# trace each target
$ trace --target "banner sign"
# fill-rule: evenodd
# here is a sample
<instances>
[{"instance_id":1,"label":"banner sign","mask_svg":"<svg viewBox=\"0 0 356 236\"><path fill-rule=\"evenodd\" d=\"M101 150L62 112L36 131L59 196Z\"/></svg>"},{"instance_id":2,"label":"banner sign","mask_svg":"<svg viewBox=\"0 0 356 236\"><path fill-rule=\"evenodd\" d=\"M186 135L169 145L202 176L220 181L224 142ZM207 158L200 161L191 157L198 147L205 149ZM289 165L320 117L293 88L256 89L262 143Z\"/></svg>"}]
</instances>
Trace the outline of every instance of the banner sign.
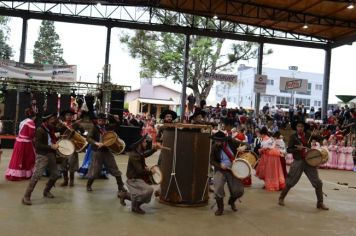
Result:
<instances>
[{"instance_id":1,"label":"banner sign","mask_svg":"<svg viewBox=\"0 0 356 236\"><path fill-rule=\"evenodd\" d=\"M267 81L267 75L263 75L257 74L255 75L254 88L254 92L257 93L266 93Z\"/></svg>"},{"instance_id":2,"label":"banner sign","mask_svg":"<svg viewBox=\"0 0 356 236\"><path fill-rule=\"evenodd\" d=\"M38 80L46 81L67 82L76 82L77 70L77 66L73 65L41 65L26 63L21 63L12 61L2 60L0 58L0 77L9 78L19 79Z\"/></svg>"},{"instance_id":3,"label":"banner sign","mask_svg":"<svg viewBox=\"0 0 356 236\"><path fill-rule=\"evenodd\" d=\"M216 74L206 73L202 76L204 76L204 79L213 80L228 82L236 83L237 81L237 75L220 74Z\"/></svg>"},{"instance_id":4,"label":"banner sign","mask_svg":"<svg viewBox=\"0 0 356 236\"><path fill-rule=\"evenodd\" d=\"M291 78L285 77L280 77L280 90L285 91L294 91L298 92L307 93L308 87L308 80L302 79Z\"/></svg>"}]
</instances>

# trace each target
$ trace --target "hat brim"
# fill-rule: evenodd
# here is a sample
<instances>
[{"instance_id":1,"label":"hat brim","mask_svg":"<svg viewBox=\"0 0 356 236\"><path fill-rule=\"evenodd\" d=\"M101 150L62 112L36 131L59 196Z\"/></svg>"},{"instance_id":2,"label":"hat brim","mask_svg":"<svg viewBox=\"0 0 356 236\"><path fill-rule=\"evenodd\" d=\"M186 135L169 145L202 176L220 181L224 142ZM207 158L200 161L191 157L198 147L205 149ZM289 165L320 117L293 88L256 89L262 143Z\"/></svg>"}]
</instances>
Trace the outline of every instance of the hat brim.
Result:
<instances>
[{"instance_id":1,"label":"hat brim","mask_svg":"<svg viewBox=\"0 0 356 236\"><path fill-rule=\"evenodd\" d=\"M67 110L63 111L59 114L63 117L67 114L69 114L74 115L78 113L75 112L70 110Z\"/></svg>"},{"instance_id":2,"label":"hat brim","mask_svg":"<svg viewBox=\"0 0 356 236\"><path fill-rule=\"evenodd\" d=\"M172 116L172 120L174 120L178 117L177 116L176 112L175 112L171 110L167 110L163 111L160 115L160 119L161 119L163 120L167 114L173 115Z\"/></svg>"},{"instance_id":3,"label":"hat brim","mask_svg":"<svg viewBox=\"0 0 356 236\"><path fill-rule=\"evenodd\" d=\"M303 124L304 126L304 131L309 129L310 127L310 125L304 122L299 122L301 121L297 122L293 122L291 125L291 128L294 130L296 130L297 125L299 124Z\"/></svg>"},{"instance_id":4,"label":"hat brim","mask_svg":"<svg viewBox=\"0 0 356 236\"><path fill-rule=\"evenodd\" d=\"M56 114L53 113L49 114L42 116L42 120L46 120L51 119L49 118L56 116L54 115Z\"/></svg>"},{"instance_id":5,"label":"hat brim","mask_svg":"<svg viewBox=\"0 0 356 236\"><path fill-rule=\"evenodd\" d=\"M147 138L148 134L146 134L143 136L134 143L130 145L130 148L133 149L137 147L137 145L138 145L144 140Z\"/></svg>"}]
</instances>

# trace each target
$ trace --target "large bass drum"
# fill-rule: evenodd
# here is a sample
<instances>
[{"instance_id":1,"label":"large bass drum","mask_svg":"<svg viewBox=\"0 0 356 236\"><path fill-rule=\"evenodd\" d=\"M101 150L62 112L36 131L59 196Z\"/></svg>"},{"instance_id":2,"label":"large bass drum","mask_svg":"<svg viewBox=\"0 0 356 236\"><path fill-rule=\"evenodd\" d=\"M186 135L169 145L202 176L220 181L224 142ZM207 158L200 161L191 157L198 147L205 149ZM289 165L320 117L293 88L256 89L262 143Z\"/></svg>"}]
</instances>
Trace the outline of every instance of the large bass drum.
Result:
<instances>
[{"instance_id":1,"label":"large bass drum","mask_svg":"<svg viewBox=\"0 0 356 236\"><path fill-rule=\"evenodd\" d=\"M161 168L163 178L161 184L161 193L160 198L161 202L178 206L200 206L208 204L208 183L210 163L210 141L209 137L211 132L211 126L203 125L179 124L165 124L163 127L163 146L171 148L171 150L162 149L161 152L162 157Z\"/></svg>"}]
</instances>

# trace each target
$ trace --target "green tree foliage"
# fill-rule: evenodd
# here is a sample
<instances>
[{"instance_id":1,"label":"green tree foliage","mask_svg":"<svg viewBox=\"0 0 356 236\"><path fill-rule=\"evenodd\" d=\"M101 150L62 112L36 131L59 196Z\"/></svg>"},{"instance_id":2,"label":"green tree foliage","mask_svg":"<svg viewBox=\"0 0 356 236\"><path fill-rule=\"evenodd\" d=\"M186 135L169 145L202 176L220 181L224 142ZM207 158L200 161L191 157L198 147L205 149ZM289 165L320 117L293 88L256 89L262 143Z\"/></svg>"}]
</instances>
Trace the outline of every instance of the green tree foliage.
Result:
<instances>
[{"instance_id":1,"label":"green tree foliage","mask_svg":"<svg viewBox=\"0 0 356 236\"><path fill-rule=\"evenodd\" d=\"M0 59L10 59L10 58L13 54L13 52L11 46L7 43L8 37L9 29L7 25L9 18L4 16L0 16Z\"/></svg>"},{"instance_id":2,"label":"green tree foliage","mask_svg":"<svg viewBox=\"0 0 356 236\"><path fill-rule=\"evenodd\" d=\"M125 34L120 36L120 42L126 44L132 57L140 59L140 64L141 68L140 75L141 78L153 78L158 77L171 78L174 82L181 83L183 78L184 56L185 35L162 32L154 32L138 30L133 35ZM191 88L198 100L206 99L213 85L214 81L204 79L203 75L210 72L211 74L225 72L236 73L231 71L239 60L248 60L257 57L258 52L258 48L256 44L249 42L237 42L232 44L229 51L225 56L222 52L222 47L226 39L204 37L192 35L190 37L190 49L187 87ZM222 27L232 27L228 22L222 22ZM198 16L189 20L199 21ZM273 53L269 49L266 54ZM170 20L175 20L173 15ZM190 16L187 16L188 21Z\"/></svg>"},{"instance_id":3,"label":"green tree foliage","mask_svg":"<svg viewBox=\"0 0 356 236\"><path fill-rule=\"evenodd\" d=\"M53 21L47 21L43 20L41 24L38 38L34 45L33 55L35 64L53 64L62 65L66 64L65 60L62 58L63 54L63 50L59 41L60 41L59 35L56 33L54 23Z\"/></svg>"}]
</instances>

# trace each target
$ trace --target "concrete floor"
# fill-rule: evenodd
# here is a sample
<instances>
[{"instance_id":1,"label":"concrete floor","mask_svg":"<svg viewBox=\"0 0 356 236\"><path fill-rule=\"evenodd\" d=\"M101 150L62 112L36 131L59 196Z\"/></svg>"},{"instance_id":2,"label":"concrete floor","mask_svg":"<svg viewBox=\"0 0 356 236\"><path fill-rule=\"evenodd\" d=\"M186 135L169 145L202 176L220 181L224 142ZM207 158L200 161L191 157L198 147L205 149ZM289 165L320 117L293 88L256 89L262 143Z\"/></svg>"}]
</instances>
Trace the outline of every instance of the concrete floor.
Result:
<instances>
[{"instance_id":1,"label":"concrete floor","mask_svg":"<svg viewBox=\"0 0 356 236\"><path fill-rule=\"evenodd\" d=\"M330 211L321 211L315 208L316 198L312 187L304 174L295 188L291 190L286 200L286 206L282 207L277 204L279 192L268 192L262 189L263 183L257 179L253 178L253 186L246 189L245 194L238 205L239 212L233 213L228 207L223 216L219 217L214 216L214 211L210 208L213 203L213 198L211 194L209 205L204 207L190 208L173 207L158 203L158 199L153 199L150 204L142 206L147 211L146 215L137 215L130 212L130 203L125 208L121 206L116 196L116 185L113 177L108 180L98 180L93 184L94 192L88 194L85 189L86 181L77 177L75 188L68 188L55 187L52 192L56 197L55 199L43 199L42 194L46 178L41 179L36 188L32 197L33 206L25 206L21 204L21 198L29 181L13 182L6 181L3 176L11 154L11 150L5 150L0 165L0 236L15 235L139 235L183 235L187 236L196 235L299 235L356 235L356 189L337 184L337 182L345 182L352 186L356 186L356 172L321 170L319 172L324 182L324 191L328 196L325 200L326 205L330 207ZM117 160L120 169L125 173L127 164L127 156L119 156ZM157 155L147 159L149 164L153 165L157 159Z\"/></svg>"}]
</instances>

